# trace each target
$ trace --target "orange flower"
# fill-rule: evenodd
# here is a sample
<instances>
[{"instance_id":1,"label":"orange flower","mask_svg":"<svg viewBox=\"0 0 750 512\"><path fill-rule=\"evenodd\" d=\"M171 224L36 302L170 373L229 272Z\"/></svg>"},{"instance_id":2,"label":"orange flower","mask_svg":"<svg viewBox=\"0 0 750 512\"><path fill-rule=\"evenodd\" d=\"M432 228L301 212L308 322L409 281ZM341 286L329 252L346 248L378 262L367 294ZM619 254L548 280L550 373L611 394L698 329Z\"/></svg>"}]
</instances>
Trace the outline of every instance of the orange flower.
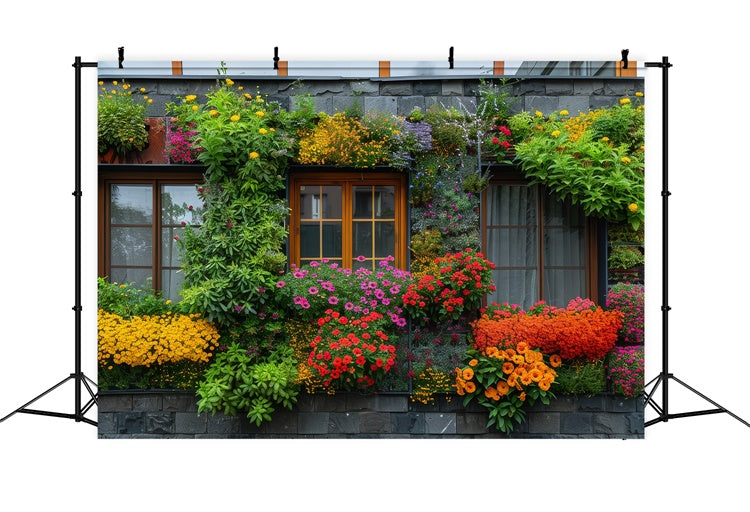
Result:
<instances>
[{"instance_id":1,"label":"orange flower","mask_svg":"<svg viewBox=\"0 0 750 512\"><path fill-rule=\"evenodd\" d=\"M562 361L561 362L561 357L557 354L553 354L550 358L550 365L554 368L556 368L560 366Z\"/></svg>"},{"instance_id":2,"label":"orange flower","mask_svg":"<svg viewBox=\"0 0 750 512\"><path fill-rule=\"evenodd\" d=\"M550 390L551 382L548 380L544 379L540 381L539 380L538 386L541 390L546 391Z\"/></svg>"},{"instance_id":3,"label":"orange flower","mask_svg":"<svg viewBox=\"0 0 750 512\"><path fill-rule=\"evenodd\" d=\"M500 396L504 396L508 393L510 388L507 382L503 381L499 381L497 384L497 389Z\"/></svg>"},{"instance_id":4,"label":"orange flower","mask_svg":"<svg viewBox=\"0 0 750 512\"><path fill-rule=\"evenodd\" d=\"M525 392L521 392L519 396L519 400L523 401L521 402L525 401L526 397L526 393Z\"/></svg>"},{"instance_id":5,"label":"orange flower","mask_svg":"<svg viewBox=\"0 0 750 512\"><path fill-rule=\"evenodd\" d=\"M520 375L520 380L523 385L526 386L530 385L532 381L532 378L530 373L526 373L521 376Z\"/></svg>"},{"instance_id":6,"label":"orange flower","mask_svg":"<svg viewBox=\"0 0 750 512\"><path fill-rule=\"evenodd\" d=\"M466 381L465 388L466 392L468 393L472 393L476 391L476 385L471 381L467 382Z\"/></svg>"},{"instance_id":7,"label":"orange flower","mask_svg":"<svg viewBox=\"0 0 750 512\"><path fill-rule=\"evenodd\" d=\"M530 379L534 382L539 383L543 377L543 372L536 368L533 368L529 373Z\"/></svg>"},{"instance_id":8,"label":"orange flower","mask_svg":"<svg viewBox=\"0 0 750 512\"><path fill-rule=\"evenodd\" d=\"M468 381L472 379L474 375L474 371L470 368L467 368L462 371L462 376L464 380Z\"/></svg>"},{"instance_id":9,"label":"orange flower","mask_svg":"<svg viewBox=\"0 0 750 512\"><path fill-rule=\"evenodd\" d=\"M470 365L468 366L474 367L478 364L478 360L476 359L471 359L468 364Z\"/></svg>"},{"instance_id":10,"label":"orange flower","mask_svg":"<svg viewBox=\"0 0 750 512\"><path fill-rule=\"evenodd\" d=\"M516 345L516 350L519 354L523 354L529 349L529 345L526 342L522 341Z\"/></svg>"},{"instance_id":11,"label":"orange flower","mask_svg":"<svg viewBox=\"0 0 750 512\"><path fill-rule=\"evenodd\" d=\"M510 374L512 373L514 369L514 365L510 362L505 362L502 366L502 370L505 375Z\"/></svg>"}]
</instances>

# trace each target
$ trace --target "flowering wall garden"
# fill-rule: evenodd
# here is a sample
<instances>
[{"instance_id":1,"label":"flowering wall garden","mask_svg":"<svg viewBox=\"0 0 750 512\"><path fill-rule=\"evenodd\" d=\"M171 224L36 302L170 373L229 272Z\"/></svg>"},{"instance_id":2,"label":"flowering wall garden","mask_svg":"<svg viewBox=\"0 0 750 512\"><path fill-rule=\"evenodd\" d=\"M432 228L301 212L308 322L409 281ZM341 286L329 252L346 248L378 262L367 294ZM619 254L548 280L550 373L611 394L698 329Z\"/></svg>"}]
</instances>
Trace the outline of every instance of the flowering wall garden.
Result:
<instances>
[{"instance_id":1,"label":"flowering wall garden","mask_svg":"<svg viewBox=\"0 0 750 512\"><path fill-rule=\"evenodd\" d=\"M137 162L145 147L142 134L116 126L118 106L126 105L124 119L133 120L133 110L161 119L167 136L160 159L175 167L199 164L205 180L199 185L201 227L187 227L179 238L185 282L178 301L165 300L147 287L99 279L99 385L107 397L100 408L104 435L127 433L135 420L137 434L177 434L175 414L152 390L169 389L174 403L194 398L187 411L204 423L194 433L210 436L209 415L234 426L224 434L277 435L437 434L450 418L464 427L446 425L441 433L513 435L598 435L596 424L609 412L628 414L615 436L642 437L642 412L635 401L643 386L643 284L619 279L600 297L570 297L567 304L536 303L526 308L505 302L487 304L486 295L495 291L491 273L496 265L482 253L480 218L481 196L496 172L513 167L521 171L530 184L541 183L558 199L570 201L611 226L610 244L639 239L643 228L643 106L638 80L575 83L534 81L512 83L479 81L441 82L301 84L252 84L225 76L209 83L102 82L100 98L100 153L114 147L115 159ZM393 257L384 258L375 268L351 267L323 259L298 266L289 262L285 250L286 174L322 166L366 171L397 170L410 176L410 264L397 267ZM137 403L159 403L159 411L139 416ZM347 424L349 413L357 413L357 428ZM538 428L552 417L557 429ZM143 390L127 396L122 390ZM571 427L577 420L589 426Z\"/></svg>"}]
</instances>

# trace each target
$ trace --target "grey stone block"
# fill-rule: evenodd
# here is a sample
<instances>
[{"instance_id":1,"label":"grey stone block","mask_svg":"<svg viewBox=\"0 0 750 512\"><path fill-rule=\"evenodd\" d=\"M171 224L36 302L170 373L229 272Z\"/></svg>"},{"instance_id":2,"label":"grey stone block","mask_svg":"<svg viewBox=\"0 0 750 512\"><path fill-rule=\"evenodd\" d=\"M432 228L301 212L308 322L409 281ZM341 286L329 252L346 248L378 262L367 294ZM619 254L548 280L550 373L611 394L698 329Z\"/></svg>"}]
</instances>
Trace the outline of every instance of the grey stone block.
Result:
<instances>
[{"instance_id":1,"label":"grey stone block","mask_svg":"<svg viewBox=\"0 0 750 512\"><path fill-rule=\"evenodd\" d=\"M133 395L133 411L160 411L162 406L162 401L161 396L157 395Z\"/></svg>"},{"instance_id":2,"label":"grey stone block","mask_svg":"<svg viewBox=\"0 0 750 512\"><path fill-rule=\"evenodd\" d=\"M298 399L296 409L302 412L346 412L346 395L337 395L317 394L311 395L305 394L301 394Z\"/></svg>"},{"instance_id":3,"label":"grey stone block","mask_svg":"<svg viewBox=\"0 0 750 512\"><path fill-rule=\"evenodd\" d=\"M175 434L175 427L173 415L170 413L162 413L156 414L150 413L146 413L144 418L145 422L144 431L148 434Z\"/></svg>"},{"instance_id":4,"label":"grey stone block","mask_svg":"<svg viewBox=\"0 0 750 512\"><path fill-rule=\"evenodd\" d=\"M343 112L349 110L356 109L360 112L364 112L364 102L363 98L359 98L350 96L332 96L332 107L334 112Z\"/></svg>"},{"instance_id":5,"label":"grey stone block","mask_svg":"<svg viewBox=\"0 0 750 512\"><path fill-rule=\"evenodd\" d=\"M162 397L162 410L166 412L197 412L197 398L194 394L191 393L187 394L169 394Z\"/></svg>"},{"instance_id":6,"label":"grey stone block","mask_svg":"<svg viewBox=\"0 0 750 512\"><path fill-rule=\"evenodd\" d=\"M133 405L133 395L109 394L103 393L98 396L97 403L97 410L100 412L117 412L132 411Z\"/></svg>"},{"instance_id":7,"label":"grey stone block","mask_svg":"<svg viewBox=\"0 0 750 512\"><path fill-rule=\"evenodd\" d=\"M527 419L528 425L528 432L534 434L560 434L561 418L561 414L558 412L530 412Z\"/></svg>"},{"instance_id":8,"label":"grey stone block","mask_svg":"<svg viewBox=\"0 0 750 512\"><path fill-rule=\"evenodd\" d=\"M409 400L407 396L391 395L377 395L375 398L375 410L382 412L408 412L408 402Z\"/></svg>"},{"instance_id":9,"label":"grey stone block","mask_svg":"<svg viewBox=\"0 0 750 512\"><path fill-rule=\"evenodd\" d=\"M567 80L551 80L545 82L545 93L552 96L559 95L569 95L573 94L573 81Z\"/></svg>"},{"instance_id":10,"label":"grey stone block","mask_svg":"<svg viewBox=\"0 0 750 512\"><path fill-rule=\"evenodd\" d=\"M392 423L392 432L402 434L424 434L426 429L425 413L413 412L408 413L393 413L390 415Z\"/></svg>"},{"instance_id":11,"label":"grey stone block","mask_svg":"<svg viewBox=\"0 0 750 512\"><path fill-rule=\"evenodd\" d=\"M420 108L424 113L425 107L425 102L423 96L409 96L407 97L401 97L397 99L397 115L406 117L416 108Z\"/></svg>"},{"instance_id":12,"label":"grey stone block","mask_svg":"<svg viewBox=\"0 0 750 512\"><path fill-rule=\"evenodd\" d=\"M456 413L456 433L469 435L476 434L483 434L487 433L486 425L488 420L487 414L483 413Z\"/></svg>"},{"instance_id":13,"label":"grey stone block","mask_svg":"<svg viewBox=\"0 0 750 512\"><path fill-rule=\"evenodd\" d=\"M299 434L324 434L328 433L329 419L329 412L305 412L307 413L300 412L298 416L298 430Z\"/></svg>"},{"instance_id":14,"label":"grey stone block","mask_svg":"<svg viewBox=\"0 0 750 512\"><path fill-rule=\"evenodd\" d=\"M392 96L386 96L368 97L370 96L364 98L364 104L365 112L375 111L382 112L387 112L397 115L397 98Z\"/></svg>"},{"instance_id":15,"label":"grey stone block","mask_svg":"<svg viewBox=\"0 0 750 512\"><path fill-rule=\"evenodd\" d=\"M602 395L596 395L591 397L581 396L577 398L578 406L577 411L582 412L599 412L605 410L605 397Z\"/></svg>"},{"instance_id":16,"label":"grey stone block","mask_svg":"<svg viewBox=\"0 0 750 512\"><path fill-rule=\"evenodd\" d=\"M582 96L561 96L559 99L559 110L568 110L571 116L575 117L580 112L587 113L590 108L589 98Z\"/></svg>"},{"instance_id":17,"label":"grey stone block","mask_svg":"<svg viewBox=\"0 0 750 512\"><path fill-rule=\"evenodd\" d=\"M362 412L359 417L360 427L360 433L364 434L371 433L379 434L382 433L391 433L392 425L390 413L384 412Z\"/></svg>"},{"instance_id":18,"label":"grey stone block","mask_svg":"<svg viewBox=\"0 0 750 512\"><path fill-rule=\"evenodd\" d=\"M545 94L546 91L545 86L543 81L535 80L524 80L514 85L514 96L523 96L530 95L534 96L541 95Z\"/></svg>"},{"instance_id":19,"label":"grey stone block","mask_svg":"<svg viewBox=\"0 0 750 512\"><path fill-rule=\"evenodd\" d=\"M240 418L217 414L212 416L208 415L206 419L206 434L218 434L225 435L237 433L239 432L239 428Z\"/></svg>"},{"instance_id":20,"label":"grey stone block","mask_svg":"<svg viewBox=\"0 0 750 512\"><path fill-rule=\"evenodd\" d=\"M380 96L409 96L413 95L413 87L411 82L382 82L380 88Z\"/></svg>"},{"instance_id":21,"label":"grey stone block","mask_svg":"<svg viewBox=\"0 0 750 512\"><path fill-rule=\"evenodd\" d=\"M117 414L117 432L120 434L136 434L144 432L144 418L142 413L126 412L122 412Z\"/></svg>"},{"instance_id":22,"label":"grey stone block","mask_svg":"<svg viewBox=\"0 0 750 512\"><path fill-rule=\"evenodd\" d=\"M313 109L315 113L322 111L333 115L332 96L317 96L319 97L312 96L313 105ZM290 104L291 110L299 110L299 100L306 97L301 95L299 96L290 96Z\"/></svg>"},{"instance_id":23,"label":"grey stone block","mask_svg":"<svg viewBox=\"0 0 750 512\"><path fill-rule=\"evenodd\" d=\"M559 109L559 97L539 96L528 96L524 99L525 109L533 114L537 110L542 112L546 116Z\"/></svg>"},{"instance_id":24,"label":"grey stone block","mask_svg":"<svg viewBox=\"0 0 750 512\"><path fill-rule=\"evenodd\" d=\"M645 426L645 420L643 412L636 412L625 415L625 433L637 436L642 437L644 436Z\"/></svg>"},{"instance_id":25,"label":"grey stone block","mask_svg":"<svg viewBox=\"0 0 750 512\"><path fill-rule=\"evenodd\" d=\"M570 414L561 415L560 422L560 433L563 434L588 435L593 433L593 413L568 413Z\"/></svg>"},{"instance_id":26,"label":"grey stone block","mask_svg":"<svg viewBox=\"0 0 750 512\"><path fill-rule=\"evenodd\" d=\"M587 96L598 95L603 94L604 90L604 81L600 80L583 80L579 81L573 81L573 94L579 96Z\"/></svg>"},{"instance_id":27,"label":"grey stone block","mask_svg":"<svg viewBox=\"0 0 750 512\"><path fill-rule=\"evenodd\" d=\"M375 95L379 94L380 84L369 80L362 80L360 81L353 81L349 83L352 94L357 95Z\"/></svg>"},{"instance_id":28,"label":"grey stone block","mask_svg":"<svg viewBox=\"0 0 750 512\"><path fill-rule=\"evenodd\" d=\"M618 104L620 97L616 96L591 96L589 99L591 109L595 110L600 108L613 106Z\"/></svg>"},{"instance_id":29,"label":"grey stone block","mask_svg":"<svg viewBox=\"0 0 750 512\"><path fill-rule=\"evenodd\" d=\"M185 412L175 412L175 434L193 434L206 433L207 429L207 418L210 414L201 414Z\"/></svg>"},{"instance_id":30,"label":"grey stone block","mask_svg":"<svg viewBox=\"0 0 750 512\"><path fill-rule=\"evenodd\" d=\"M105 413L99 412L97 418L97 429L99 435L113 435L117 433L117 424L116 413Z\"/></svg>"},{"instance_id":31,"label":"grey stone block","mask_svg":"<svg viewBox=\"0 0 750 512\"><path fill-rule=\"evenodd\" d=\"M462 96L464 93L464 86L463 81L441 81L441 90L440 94L443 96Z\"/></svg>"},{"instance_id":32,"label":"grey stone block","mask_svg":"<svg viewBox=\"0 0 750 512\"><path fill-rule=\"evenodd\" d=\"M428 96L435 96L440 95L442 90L442 86L440 82L436 80L428 80L424 81L419 81L414 83L413 94L421 97Z\"/></svg>"},{"instance_id":33,"label":"grey stone block","mask_svg":"<svg viewBox=\"0 0 750 512\"><path fill-rule=\"evenodd\" d=\"M296 434L298 427L298 416L295 412L284 409L280 409L275 411L272 416L272 421L266 424L266 432L270 434Z\"/></svg>"},{"instance_id":34,"label":"grey stone block","mask_svg":"<svg viewBox=\"0 0 750 512\"><path fill-rule=\"evenodd\" d=\"M335 412L337 413L330 413L329 418L328 432L332 434L354 434L359 433L359 414L347 412L341 413Z\"/></svg>"},{"instance_id":35,"label":"grey stone block","mask_svg":"<svg viewBox=\"0 0 750 512\"><path fill-rule=\"evenodd\" d=\"M426 434L438 434L442 435L451 434L456 434L456 413L425 413Z\"/></svg>"},{"instance_id":36,"label":"grey stone block","mask_svg":"<svg viewBox=\"0 0 750 512\"><path fill-rule=\"evenodd\" d=\"M346 402L345 410L348 412L373 411L377 410L376 403L377 396L372 395L366 395L350 394L345 396L345 404Z\"/></svg>"},{"instance_id":37,"label":"grey stone block","mask_svg":"<svg viewBox=\"0 0 750 512\"><path fill-rule=\"evenodd\" d=\"M606 434L610 435L615 434L625 434L627 429L625 415L613 414L607 414L595 413L593 416L593 433L598 434Z\"/></svg>"},{"instance_id":38,"label":"grey stone block","mask_svg":"<svg viewBox=\"0 0 750 512\"><path fill-rule=\"evenodd\" d=\"M605 398L604 400L605 406L604 410L610 412L621 413L636 412L637 402L642 402L634 398L627 398L625 397L612 395Z\"/></svg>"}]
</instances>

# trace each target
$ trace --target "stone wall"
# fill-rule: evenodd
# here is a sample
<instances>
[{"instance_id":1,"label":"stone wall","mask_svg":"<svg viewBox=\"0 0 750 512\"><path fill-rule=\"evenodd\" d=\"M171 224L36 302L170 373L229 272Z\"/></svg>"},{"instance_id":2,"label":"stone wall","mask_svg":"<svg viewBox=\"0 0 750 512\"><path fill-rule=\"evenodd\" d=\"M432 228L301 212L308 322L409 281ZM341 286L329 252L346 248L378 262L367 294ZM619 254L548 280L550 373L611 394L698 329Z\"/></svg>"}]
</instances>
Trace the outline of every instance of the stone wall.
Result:
<instances>
[{"instance_id":1,"label":"stone wall","mask_svg":"<svg viewBox=\"0 0 750 512\"><path fill-rule=\"evenodd\" d=\"M281 409L274 414L272 420L257 427L245 418L216 414L198 413L195 394L191 392L167 391L120 392L120 391L100 392L98 400L98 436L103 439L118 438L375 438L589 438L644 439L643 401L603 394L590 397L561 396L548 406L538 403L529 410L528 420L511 435L486 430L487 415L482 407L473 403L464 409L460 398L438 400L434 405L413 404L407 395L392 394L374 395L343 394L334 396L301 394L293 411Z\"/></svg>"},{"instance_id":2,"label":"stone wall","mask_svg":"<svg viewBox=\"0 0 750 512\"><path fill-rule=\"evenodd\" d=\"M475 111L479 83L479 79L409 79L383 78L361 79L306 79L301 81L281 78L251 78L233 77L237 86L242 85L247 93L267 96L270 101L277 101L284 109L293 110L299 98L309 95L314 101L316 110L333 114L357 106L365 111L382 111L404 116L417 106L425 110L437 102L447 107L466 108L470 113ZM643 92L643 78L612 78L528 78L521 81L510 81L506 86L511 98L516 98L511 107L512 112L539 110L545 114L565 108L572 113L616 104L623 95L633 95L636 91ZM203 95L216 85L216 80L175 78L165 79L132 79L128 81L136 88L144 87L149 97L154 100L149 111L149 116L162 117L166 103L178 101L178 97L192 94Z\"/></svg>"}]
</instances>

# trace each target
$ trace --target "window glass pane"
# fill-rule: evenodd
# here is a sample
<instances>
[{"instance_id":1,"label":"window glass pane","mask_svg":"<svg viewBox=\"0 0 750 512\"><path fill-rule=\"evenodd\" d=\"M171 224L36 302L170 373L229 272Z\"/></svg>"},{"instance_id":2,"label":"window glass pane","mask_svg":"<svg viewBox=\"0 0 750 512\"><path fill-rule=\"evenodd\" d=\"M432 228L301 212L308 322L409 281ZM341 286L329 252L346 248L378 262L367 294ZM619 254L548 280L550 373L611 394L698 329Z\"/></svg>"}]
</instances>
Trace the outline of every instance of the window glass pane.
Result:
<instances>
[{"instance_id":1,"label":"window glass pane","mask_svg":"<svg viewBox=\"0 0 750 512\"><path fill-rule=\"evenodd\" d=\"M149 281L152 276L150 268L146 269L136 268L111 268L110 281L118 283L134 283L137 285L142 287L148 284L150 285Z\"/></svg>"},{"instance_id":2,"label":"window glass pane","mask_svg":"<svg viewBox=\"0 0 750 512\"><path fill-rule=\"evenodd\" d=\"M395 252L395 222L375 222L375 256L378 258L383 258L389 256L393 256Z\"/></svg>"},{"instance_id":3,"label":"window glass pane","mask_svg":"<svg viewBox=\"0 0 750 512\"><path fill-rule=\"evenodd\" d=\"M184 279L184 274L176 269L165 269L161 271L163 298L165 299L169 299L176 302L181 300L182 298L179 294L179 290L181 290Z\"/></svg>"},{"instance_id":4,"label":"window glass pane","mask_svg":"<svg viewBox=\"0 0 750 512\"><path fill-rule=\"evenodd\" d=\"M161 230L161 265L167 267L179 267L181 264L181 251L178 243L174 238L175 236L182 237L184 230L182 227L163 227Z\"/></svg>"},{"instance_id":5,"label":"window glass pane","mask_svg":"<svg viewBox=\"0 0 750 512\"><path fill-rule=\"evenodd\" d=\"M544 232L544 258L545 266L585 266L585 254L584 231L582 228L555 227L547 227Z\"/></svg>"},{"instance_id":6,"label":"window glass pane","mask_svg":"<svg viewBox=\"0 0 750 512\"><path fill-rule=\"evenodd\" d=\"M203 203L199 196L195 185L191 184L184 185L163 185L161 188L161 222L165 225L178 225L184 222L190 225L197 225L201 224L201 216Z\"/></svg>"},{"instance_id":7,"label":"window glass pane","mask_svg":"<svg viewBox=\"0 0 750 512\"><path fill-rule=\"evenodd\" d=\"M520 185L495 185L488 187L487 192L488 226L535 226L537 222L537 188Z\"/></svg>"},{"instance_id":8,"label":"window glass pane","mask_svg":"<svg viewBox=\"0 0 750 512\"><path fill-rule=\"evenodd\" d=\"M327 258L342 258L342 230L340 222L324 222L321 227L322 231L322 238L323 244L322 257Z\"/></svg>"},{"instance_id":9,"label":"window glass pane","mask_svg":"<svg viewBox=\"0 0 750 512\"><path fill-rule=\"evenodd\" d=\"M321 254L320 251L320 223L302 223L300 227L300 258L319 258Z\"/></svg>"},{"instance_id":10,"label":"window glass pane","mask_svg":"<svg viewBox=\"0 0 750 512\"><path fill-rule=\"evenodd\" d=\"M153 204L152 187L149 185L135 185L113 184L110 187L110 214L111 224L152 224Z\"/></svg>"},{"instance_id":11,"label":"window glass pane","mask_svg":"<svg viewBox=\"0 0 750 512\"><path fill-rule=\"evenodd\" d=\"M585 217L582 208L576 207L564 202L559 201L548 194L544 197L544 221L546 226L561 226L578 227L583 228L585 224Z\"/></svg>"},{"instance_id":12,"label":"window glass pane","mask_svg":"<svg viewBox=\"0 0 750 512\"><path fill-rule=\"evenodd\" d=\"M562 307L566 306L571 299L585 296L585 269L550 269L546 268L544 273L545 279L545 289L544 300L552 305Z\"/></svg>"},{"instance_id":13,"label":"window glass pane","mask_svg":"<svg viewBox=\"0 0 750 512\"><path fill-rule=\"evenodd\" d=\"M110 231L111 238L110 259L112 265L141 266L152 266L152 229L149 227L112 227Z\"/></svg>"},{"instance_id":14,"label":"window glass pane","mask_svg":"<svg viewBox=\"0 0 750 512\"><path fill-rule=\"evenodd\" d=\"M360 256L364 256L369 259L373 256L372 252L373 248L373 239L372 222L354 222L352 225L352 254L353 258Z\"/></svg>"},{"instance_id":15,"label":"window glass pane","mask_svg":"<svg viewBox=\"0 0 750 512\"><path fill-rule=\"evenodd\" d=\"M374 187L370 186L352 186L353 194L353 218L358 219L371 219L373 215L372 201L373 191Z\"/></svg>"},{"instance_id":16,"label":"window glass pane","mask_svg":"<svg viewBox=\"0 0 750 512\"><path fill-rule=\"evenodd\" d=\"M537 252L537 228L493 228L487 230L486 240L487 240L486 254L490 261L501 267L515 267L536 266L538 261Z\"/></svg>"},{"instance_id":17,"label":"window glass pane","mask_svg":"<svg viewBox=\"0 0 750 512\"><path fill-rule=\"evenodd\" d=\"M341 219L341 193L342 187L332 185L328 186L308 185L300 185L300 219Z\"/></svg>"},{"instance_id":18,"label":"window glass pane","mask_svg":"<svg viewBox=\"0 0 750 512\"><path fill-rule=\"evenodd\" d=\"M488 303L494 302L501 303L507 302L511 304L518 304L526 309L532 306L537 300L538 292L537 269L499 270L495 269L492 274L494 283L496 287L496 291L492 294L488 296Z\"/></svg>"},{"instance_id":19,"label":"window glass pane","mask_svg":"<svg viewBox=\"0 0 750 512\"><path fill-rule=\"evenodd\" d=\"M395 219L395 187L391 186L376 186L374 194L374 204L375 218L382 219Z\"/></svg>"}]
</instances>

